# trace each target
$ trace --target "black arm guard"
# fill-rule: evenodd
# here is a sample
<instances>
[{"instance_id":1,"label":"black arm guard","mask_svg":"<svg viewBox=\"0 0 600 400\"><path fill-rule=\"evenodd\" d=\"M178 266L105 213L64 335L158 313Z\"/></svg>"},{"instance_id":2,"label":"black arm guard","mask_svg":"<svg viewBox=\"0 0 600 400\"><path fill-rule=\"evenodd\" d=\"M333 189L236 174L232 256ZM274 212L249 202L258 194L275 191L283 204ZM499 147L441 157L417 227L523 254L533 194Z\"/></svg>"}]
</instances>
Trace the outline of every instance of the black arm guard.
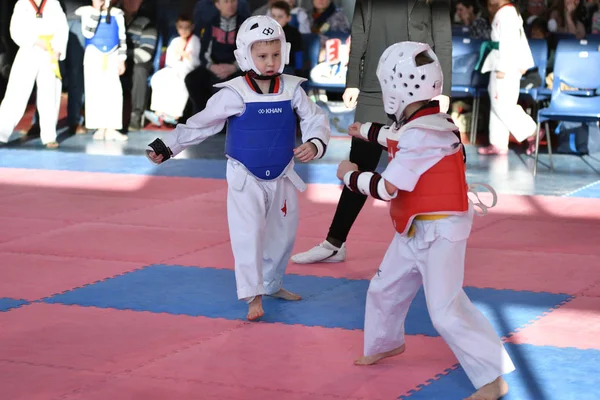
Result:
<instances>
[{"instance_id":1,"label":"black arm guard","mask_svg":"<svg viewBox=\"0 0 600 400\"><path fill-rule=\"evenodd\" d=\"M168 148L162 140L157 138L156 140L149 144L149 145L156 154L164 156L163 157L163 162L171 158L172 154L171 150Z\"/></svg>"}]
</instances>

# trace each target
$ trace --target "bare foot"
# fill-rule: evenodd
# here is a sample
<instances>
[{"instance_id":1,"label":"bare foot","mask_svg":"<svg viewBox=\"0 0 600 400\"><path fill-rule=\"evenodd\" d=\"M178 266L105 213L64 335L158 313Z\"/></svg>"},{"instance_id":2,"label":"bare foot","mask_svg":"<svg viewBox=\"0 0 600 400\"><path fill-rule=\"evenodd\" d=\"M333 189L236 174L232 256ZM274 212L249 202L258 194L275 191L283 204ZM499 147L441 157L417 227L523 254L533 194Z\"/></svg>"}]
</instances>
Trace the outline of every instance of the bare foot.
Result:
<instances>
[{"instance_id":1,"label":"bare foot","mask_svg":"<svg viewBox=\"0 0 600 400\"><path fill-rule=\"evenodd\" d=\"M464 400L497 400L504 396L508 393L508 385L504 379L501 376L492 382L482 387L469 397Z\"/></svg>"},{"instance_id":2,"label":"bare foot","mask_svg":"<svg viewBox=\"0 0 600 400\"><path fill-rule=\"evenodd\" d=\"M281 299L291 301L296 301L301 300L301 296L295 294L290 292L285 289L281 288L278 292L275 293L270 295L270 296Z\"/></svg>"},{"instance_id":3,"label":"bare foot","mask_svg":"<svg viewBox=\"0 0 600 400\"><path fill-rule=\"evenodd\" d=\"M263 316L264 315L264 311L262 307L262 296L256 296L254 300L253 301L249 303L249 307L248 311L247 318L249 321L253 321L257 320Z\"/></svg>"},{"instance_id":4,"label":"bare foot","mask_svg":"<svg viewBox=\"0 0 600 400\"><path fill-rule=\"evenodd\" d=\"M361 366L371 365L382 359L395 356L401 354L405 351L405 346L404 344L390 351L377 354L369 356L363 356L356 360L353 364Z\"/></svg>"}]
</instances>

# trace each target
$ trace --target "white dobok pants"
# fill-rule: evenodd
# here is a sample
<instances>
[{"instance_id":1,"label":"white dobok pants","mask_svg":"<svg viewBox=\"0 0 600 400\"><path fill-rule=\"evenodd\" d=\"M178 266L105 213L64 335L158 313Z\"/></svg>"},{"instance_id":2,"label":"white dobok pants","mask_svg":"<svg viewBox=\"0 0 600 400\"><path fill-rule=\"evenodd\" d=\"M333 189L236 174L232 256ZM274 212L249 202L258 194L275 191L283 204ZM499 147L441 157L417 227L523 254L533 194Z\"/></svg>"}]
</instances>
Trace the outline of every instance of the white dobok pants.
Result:
<instances>
[{"instance_id":1,"label":"white dobok pants","mask_svg":"<svg viewBox=\"0 0 600 400\"><path fill-rule=\"evenodd\" d=\"M161 112L173 117L182 117L189 96L185 81L185 76L181 77L175 68L166 67L158 71L152 76L151 81L152 92L150 110L157 112Z\"/></svg>"},{"instance_id":2,"label":"white dobok pants","mask_svg":"<svg viewBox=\"0 0 600 400\"><path fill-rule=\"evenodd\" d=\"M248 299L254 296L274 294L282 288L282 282L293 247L298 226L298 203L297 190L303 190L303 183L293 170L293 164L289 165L287 172L279 178L272 181L264 181L256 178L239 162L229 159L227 163L227 177L228 187L227 208L230 237L235 263L235 273L238 299Z\"/></svg>"},{"instance_id":3,"label":"white dobok pants","mask_svg":"<svg viewBox=\"0 0 600 400\"><path fill-rule=\"evenodd\" d=\"M118 130L122 129L123 121L123 90L118 70L120 61L117 50L112 51L111 53L105 54L92 45L90 45L85 48L84 58L85 115L85 120L86 128L91 129L111 129Z\"/></svg>"},{"instance_id":4,"label":"white dobok pants","mask_svg":"<svg viewBox=\"0 0 600 400\"><path fill-rule=\"evenodd\" d=\"M518 72L514 73L507 73L504 78L500 79L496 78L496 74L492 70L488 86L491 108L489 123L489 139L491 144L501 149L508 149L509 139L510 132L520 143L536 132L535 131L537 126L535 121L528 115L518 103L521 76Z\"/></svg>"},{"instance_id":5,"label":"white dobok pants","mask_svg":"<svg viewBox=\"0 0 600 400\"><path fill-rule=\"evenodd\" d=\"M387 251L378 271L372 279L367 294L364 339L364 355L368 356L397 348L405 343L405 320L410 304L423 284L429 314L435 328L450 347L476 389L493 381L498 377L514 370L514 366L500 339L490 323L471 302L463 290L464 267L466 246L472 223L473 211L472 207L468 214L430 221L414 221L415 235L410 238L397 233Z\"/></svg>"},{"instance_id":6,"label":"white dobok pants","mask_svg":"<svg viewBox=\"0 0 600 400\"><path fill-rule=\"evenodd\" d=\"M40 136L42 143L46 144L55 141L57 136L56 128L59 114L62 86L62 82L55 74L49 52L37 47L19 48L12 66L6 92L0 107L0 142L7 142L24 114L35 84L37 86L36 103L39 114Z\"/></svg>"}]
</instances>

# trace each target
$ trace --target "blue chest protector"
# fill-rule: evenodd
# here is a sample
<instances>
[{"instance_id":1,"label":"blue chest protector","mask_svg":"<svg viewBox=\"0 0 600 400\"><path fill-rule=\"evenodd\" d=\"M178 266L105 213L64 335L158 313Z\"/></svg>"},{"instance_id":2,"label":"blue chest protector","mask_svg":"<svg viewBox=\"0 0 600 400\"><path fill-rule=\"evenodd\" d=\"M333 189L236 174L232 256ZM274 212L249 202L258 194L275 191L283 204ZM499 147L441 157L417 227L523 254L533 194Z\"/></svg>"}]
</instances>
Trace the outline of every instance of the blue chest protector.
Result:
<instances>
[{"instance_id":1,"label":"blue chest protector","mask_svg":"<svg viewBox=\"0 0 600 400\"><path fill-rule=\"evenodd\" d=\"M280 101L248 102L242 115L230 118L228 122L226 142L226 154L244 165L256 177L263 180L271 180L279 177L293 158L294 154L297 121L291 100Z\"/></svg>"},{"instance_id":2,"label":"blue chest protector","mask_svg":"<svg viewBox=\"0 0 600 400\"><path fill-rule=\"evenodd\" d=\"M106 16L101 16L95 35L91 38L86 40L86 47L92 45L102 52L107 53L115 49L119 44L119 28L116 19L112 16L110 23L106 23Z\"/></svg>"}]
</instances>

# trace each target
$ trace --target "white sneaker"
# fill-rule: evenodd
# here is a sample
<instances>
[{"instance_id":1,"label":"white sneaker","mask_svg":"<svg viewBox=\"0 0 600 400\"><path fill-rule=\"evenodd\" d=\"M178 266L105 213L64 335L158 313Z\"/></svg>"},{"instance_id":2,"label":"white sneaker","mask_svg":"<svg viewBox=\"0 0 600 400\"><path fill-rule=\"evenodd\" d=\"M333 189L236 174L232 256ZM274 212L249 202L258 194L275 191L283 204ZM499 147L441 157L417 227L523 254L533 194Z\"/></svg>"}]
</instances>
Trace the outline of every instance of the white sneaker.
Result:
<instances>
[{"instance_id":1,"label":"white sneaker","mask_svg":"<svg viewBox=\"0 0 600 400\"><path fill-rule=\"evenodd\" d=\"M114 141L126 141L128 140L128 136L117 131L113 129L107 129L105 133L105 140Z\"/></svg>"},{"instance_id":2,"label":"white sneaker","mask_svg":"<svg viewBox=\"0 0 600 400\"><path fill-rule=\"evenodd\" d=\"M310 264L322 262L331 263L344 261L346 257L346 249L344 244L339 248L334 246L327 241L325 241L306 252L297 254L291 257L291 259L294 263L301 264Z\"/></svg>"},{"instance_id":3,"label":"white sneaker","mask_svg":"<svg viewBox=\"0 0 600 400\"><path fill-rule=\"evenodd\" d=\"M104 140L105 138L105 130L103 129L98 129L93 135L93 139L96 140Z\"/></svg>"}]
</instances>

